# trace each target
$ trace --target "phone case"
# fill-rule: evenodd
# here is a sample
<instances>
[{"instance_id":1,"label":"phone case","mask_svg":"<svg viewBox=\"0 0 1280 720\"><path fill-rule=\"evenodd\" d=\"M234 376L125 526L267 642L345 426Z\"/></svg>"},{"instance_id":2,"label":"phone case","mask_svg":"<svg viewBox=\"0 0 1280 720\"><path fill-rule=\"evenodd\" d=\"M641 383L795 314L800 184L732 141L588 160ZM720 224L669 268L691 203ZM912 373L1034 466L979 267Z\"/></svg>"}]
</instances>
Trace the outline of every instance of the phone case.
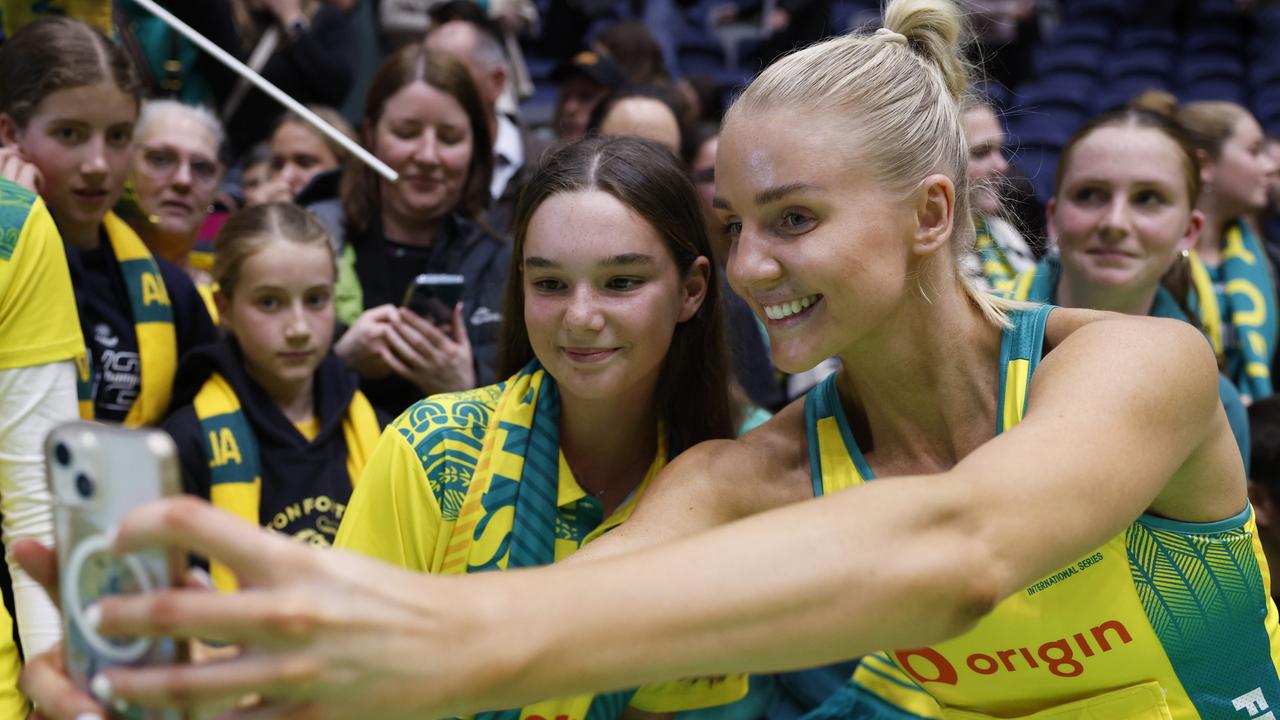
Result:
<instances>
[{"instance_id":1,"label":"phone case","mask_svg":"<svg viewBox=\"0 0 1280 720\"><path fill-rule=\"evenodd\" d=\"M146 591L172 586L185 570L186 555L175 550L151 549L115 558L109 552L109 533L128 512L142 504L180 493L180 470L174 445L168 435L158 430L130 430L95 423L75 422L56 427L47 438L45 447L54 514L67 671L76 684L87 691L92 677L107 666L169 664L186 661L186 643L168 639L105 637L84 625L85 610L102 596ZM183 712L128 706L114 709L113 717L131 720L181 720Z\"/></svg>"},{"instance_id":2,"label":"phone case","mask_svg":"<svg viewBox=\"0 0 1280 720\"><path fill-rule=\"evenodd\" d=\"M402 304L420 316L428 319L441 326L448 326L452 321L454 308L461 299L465 280L462 275L446 274L419 274L408 287Z\"/></svg>"}]
</instances>

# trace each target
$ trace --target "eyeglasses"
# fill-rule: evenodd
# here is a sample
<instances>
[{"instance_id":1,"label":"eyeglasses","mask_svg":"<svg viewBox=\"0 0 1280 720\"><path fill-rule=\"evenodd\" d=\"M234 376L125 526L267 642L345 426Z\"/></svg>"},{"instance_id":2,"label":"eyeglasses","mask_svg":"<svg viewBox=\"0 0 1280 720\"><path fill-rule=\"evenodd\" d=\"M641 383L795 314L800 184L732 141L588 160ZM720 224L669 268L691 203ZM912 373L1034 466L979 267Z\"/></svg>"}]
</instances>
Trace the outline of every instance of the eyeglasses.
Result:
<instances>
[{"instance_id":1,"label":"eyeglasses","mask_svg":"<svg viewBox=\"0 0 1280 720\"><path fill-rule=\"evenodd\" d=\"M177 151L169 148L144 147L142 151L142 158L145 164L152 170L158 173L167 174L174 172L184 159ZM196 155L186 158L193 180L202 184L210 184L218 178L220 168L217 162L208 158Z\"/></svg>"}]
</instances>

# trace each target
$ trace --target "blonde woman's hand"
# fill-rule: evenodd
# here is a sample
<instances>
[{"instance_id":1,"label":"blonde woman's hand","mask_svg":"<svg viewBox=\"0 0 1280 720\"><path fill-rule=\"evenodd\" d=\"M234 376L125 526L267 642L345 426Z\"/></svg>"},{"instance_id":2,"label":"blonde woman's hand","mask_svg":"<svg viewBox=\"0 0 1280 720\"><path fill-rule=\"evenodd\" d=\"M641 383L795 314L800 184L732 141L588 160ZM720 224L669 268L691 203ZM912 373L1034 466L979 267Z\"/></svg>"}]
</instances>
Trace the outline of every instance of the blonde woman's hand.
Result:
<instances>
[{"instance_id":1,"label":"blonde woman's hand","mask_svg":"<svg viewBox=\"0 0 1280 720\"><path fill-rule=\"evenodd\" d=\"M387 719L455 715L456 695L470 684L457 671L484 613L478 594L457 595L458 583L411 572L342 550L310 548L257 527L189 495L149 504L129 514L119 527L114 550L129 553L149 545L173 546L218 560L235 572L241 588L234 595L185 589L103 598L99 630L107 635L197 637L237 644L244 650L239 656L201 665L104 669L110 700L122 699L146 705L197 708L234 702L254 692L262 697L256 708L231 713L227 718L306 718L316 720L357 717Z\"/></svg>"},{"instance_id":2,"label":"blonde woman's hand","mask_svg":"<svg viewBox=\"0 0 1280 720\"><path fill-rule=\"evenodd\" d=\"M473 355L462 315L462 303L455 306L451 323L448 328L442 328L406 308L400 308L391 332L387 336L388 345L392 352L387 361L395 373L413 382L427 395L471 389L476 385Z\"/></svg>"}]
</instances>

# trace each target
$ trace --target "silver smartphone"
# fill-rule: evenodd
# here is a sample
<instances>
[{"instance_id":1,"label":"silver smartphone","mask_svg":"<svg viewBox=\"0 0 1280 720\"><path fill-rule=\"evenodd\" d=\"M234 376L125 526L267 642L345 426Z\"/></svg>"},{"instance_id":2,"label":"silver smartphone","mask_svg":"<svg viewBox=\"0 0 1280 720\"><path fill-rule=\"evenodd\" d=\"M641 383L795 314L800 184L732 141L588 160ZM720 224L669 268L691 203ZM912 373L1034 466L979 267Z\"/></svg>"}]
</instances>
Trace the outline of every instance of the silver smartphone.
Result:
<instances>
[{"instance_id":1,"label":"silver smartphone","mask_svg":"<svg viewBox=\"0 0 1280 720\"><path fill-rule=\"evenodd\" d=\"M186 570L186 553L158 548L116 557L109 551L110 532L128 512L142 504L181 493L179 465L175 445L165 432L153 429L131 430L96 423L74 422L56 427L46 439L45 448L49 480L54 506L55 534L59 564L59 588L65 637L65 655L68 673L79 688L89 691L92 678L105 667L166 664L186 661L186 642L166 638L106 637L85 624L86 610L103 596L150 591L173 586ZM113 708L113 717L131 720L180 720L184 715L178 710L157 710L127 705Z\"/></svg>"}]
</instances>

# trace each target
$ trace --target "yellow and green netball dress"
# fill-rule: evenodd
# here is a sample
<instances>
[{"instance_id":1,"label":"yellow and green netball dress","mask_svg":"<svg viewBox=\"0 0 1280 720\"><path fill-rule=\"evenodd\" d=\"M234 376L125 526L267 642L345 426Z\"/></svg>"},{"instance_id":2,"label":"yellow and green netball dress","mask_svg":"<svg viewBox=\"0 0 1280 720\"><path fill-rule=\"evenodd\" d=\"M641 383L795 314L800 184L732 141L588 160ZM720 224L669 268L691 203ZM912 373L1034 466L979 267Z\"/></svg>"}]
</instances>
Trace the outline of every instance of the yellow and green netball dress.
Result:
<instances>
[{"instance_id":1,"label":"yellow and green netball dress","mask_svg":"<svg viewBox=\"0 0 1280 720\"><path fill-rule=\"evenodd\" d=\"M925 648L900 648L865 657L847 690L814 714L862 718L943 718L959 720L1006 718L1117 720L1130 718L1272 720L1280 705L1280 643L1275 606L1269 600L1269 576L1250 508L1221 522L1194 524L1145 515L1095 551L1014 593L965 635ZM829 493L868 482L874 478L854 440L832 376L814 389L806 399L806 418L815 495ZM1046 319L1052 306L1013 312L1001 345L997 434L1014 426L1023 418L1030 380L1041 356ZM1024 481L1035 482L1034 468L1027 468Z\"/></svg>"},{"instance_id":2,"label":"yellow and green netball dress","mask_svg":"<svg viewBox=\"0 0 1280 720\"><path fill-rule=\"evenodd\" d=\"M448 575L539 566L562 560L628 518L639 497L668 460L663 431L653 462L639 488L610 517L604 517L600 503L580 487L559 448L559 394L554 380L536 360L505 382L470 391L433 396L410 407L383 434L348 505L334 545L418 571ZM717 705L739 699L747 690L744 676L724 679L696 679L654 684L626 691L548 700L522 708L476 715L480 720L614 720L628 707L657 714Z\"/></svg>"},{"instance_id":3,"label":"yellow and green netball dress","mask_svg":"<svg viewBox=\"0 0 1280 720\"><path fill-rule=\"evenodd\" d=\"M1057 304L1057 293L1061 277L1061 260L1055 256L1047 256L1031 269L1021 273L1007 286L1004 295L1016 300L1040 303ZM1250 467L1251 453L1248 415L1240 393L1229 378L1219 375L1219 396L1247 471ZM1158 285L1147 316L1175 319L1196 325L1170 292L1164 286ZM1203 328L1210 343L1214 344L1213 335ZM1215 345L1215 354L1220 354L1220 348Z\"/></svg>"}]
</instances>

